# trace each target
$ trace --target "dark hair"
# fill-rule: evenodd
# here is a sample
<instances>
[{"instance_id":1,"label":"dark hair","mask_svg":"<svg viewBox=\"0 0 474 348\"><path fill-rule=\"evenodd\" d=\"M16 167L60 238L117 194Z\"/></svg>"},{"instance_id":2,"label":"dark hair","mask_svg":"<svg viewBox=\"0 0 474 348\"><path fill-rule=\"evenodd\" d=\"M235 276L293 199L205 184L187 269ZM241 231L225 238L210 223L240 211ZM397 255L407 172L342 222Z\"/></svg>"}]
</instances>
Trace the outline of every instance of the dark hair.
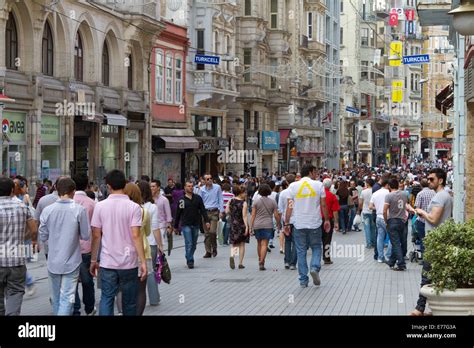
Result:
<instances>
[{"instance_id":1,"label":"dark hair","mask_svg":"<svg viewBox=\"0 0 474 348\"><path fill-rule=\"evenodd\" d=\"M60 179L56 186L56 190L57 190L59 196L70 194L76 189L76 185L74 181L70 178L63 178L61 179Z\"/></svg>"},{"instance_id":2,"label":"dark hair","mask_svg":"<svg viewBox=\"0 0 474 348\"><path fill-rule=\"evenodd\" d=\"M87 190L85 192L87 196L93 200L95 200L96 197L93 191Z\"/></svg>"},{"instance_id":3,"label":"dark hair","mask_svg":"<svg viewBox=\"0 0 474 348\"><path fill-rule=\"evenodd\" d=\"M281 186L282 190L283 190L287 189L289 185L287 181L282 181Z\"/></svg>"},{"instance_id":4,"label":"dark hair","mask_svg":"<svg viewBox=\"0 0 474 348\"><path fill-rule=\"evenodd\" d=\"M392 178L389 180L389 184L390 188L395 190L399 189L399 182L396 178Z\"/></svg>"},{"instance_id":5,"label":"dark hair","mask_svg":"<svg viewBox=\"0 0 474 348\"><path fill-rule=\"evenodd\" d=\"M383 187L387 186L389 183L389 179L387 178L382 178L382 180L380 186Z\"/></svg>"},{"instance_id":6,"label":"dark hair","mask_svg":"<svg viewBox=\"0 0 474 348\"><path fill-rule=\"evenodd\" d=\"M142 175L141 177L141 181L146 181L148 184L150 181L150 177L147 175Z\"/></svg>"},{"instance_id":7,"label":"dark hair","mask_svg":"<svg viewBox=\"0 0 474 348\"><path fill-rule=\"evenodd\" d=\"M287 174L289 175L285 175L287 176L285 177L288 184L290 184L294 182L295 180L295 175L293 174Z\"/></svg>"},{"instance_id":8,"label":"dark hair","mask_svg":"<svg viewBox=\"0 0 474 348\"><path fill-rule=\"evenodd\" d=\"M155 183L158 187L161 187L161 181L157 179L155 179L151 181L151 183Z\"/></svg>"},{"instance_id":9,"label":"dark hair","mask_svg":"<svg viewBox=\"0 0 474 348\"><path fill-rule=\"evenodd\" d=\"M113 190L123 190L125 187L127 183L126 178L124 172L123 172L119 170L112 170L107 173L107 174L105 178L105 183L110 186Z\"/></svg>"},{"instance_id":10,"label":"dark hair","mask_svg":"<svg viewBox=\"0 0 474 348\"><path fill-rule=\"evenodd\" d=\"M303 177L310 176L308 175L312 172L317 168L311 164L304 164L301 171L301 176Z\"/></svg>"},{"instance_id":11,"label":"dark hair","mask_svg":"<svg viewBox=\"0 0 474 348\"><path fill-rule=\"evenodd\" d=\"M274 181L269 181L268 184L271 190L273 191L276 185Z\"/></svg>"},{"instance_id":12,"label":"dark hair","mask_svg":"<svg viewBox=\"0 0 474 348\"><path fill-rule=\"evenodd\" d=\"M141 192L143 203L148 203L146 202L154 203L154 199L153 199L151 190L150 185L146 180L142 180L137 183L137 185Z\"/></svg>"},{"instance_id":13,"label":"dark hair","mask_svg":"<svg viewBox=\"0 0 474 348\"><path fill-rule=\"evenodd\" d=\"M447 175L446 173L443 169L439 168L434 168L428 173L431 174L435 174L438 179L443 179L443 183L440 185L445 186L446 184L447 179Z\"/></svg>"},{"instance_id":14,"label":"dark hair","mask_svg":"<svg viewBox=\"0 0 474 348\"><path fill-rule=\"evenodd\" d=\"M233 186L233 193L235 196L239 196L239 195L247 190L241 186L236 184L234 185Z\"/></svg>"},{"instance_id":15,"label":"dark hair","mask_svg":"<svg viewBox=\"0 0 474 348\"><path fill-rule=\"evenodd\" d=\"M175 189L180 190L182 189L182 185L179 181L178 183L175 183Z\"/></svg>"},{"instance_id":16,"label":"dark hair","mask_svg":"<svg viewBox=\"0 0 474 348\"><path fill-rule=\"evenodd\" d=\"M87 175L83 174L76 174L73 178L74 183L75 181L76 188L77 190L84 191L87 189L89 181Z\"/></svg>"},{"instance_id":17,"label":"dark hair","mask_svg":"<svg viewBox=\"0 0 474 348\"><path fill-rule=\"evenodd\" d=\"M422 188L424 188L429 187L429 183L427 179L425 178L423 178L420 183Z\"/></svg>"},{"instance_id":18,"label":"dark hair","mask_svg":"<svg viewBox=\"0 0 474 348\"><path fill-rule=\"evenodd\" d=\"M188 183L191 183L193 186L194 188L194 184L195 185L193 181L189 180L188 179L185 183L185 187ZM153 180L152 182L154 182Z\"/></svg>"},{"instance_id":19,"label":"dark hair","mask_svg":"<svg viewBox=\"0 0 474 348\"><path fill-rule=\"evenodd\" d=\"M0 197L10 196L15 186L13 180L7 177L3 176L1 176L0 179Z\"/></svg>"},{"instance_id":20,"label":"dark hair","mask_svg":"<svg viewBox=\"0 0 474 348\"><path fill-rule=\"evenodd\" d=\"M225 182L222 186L222 190L225 191L230 191L231 189L231 188L230 184L226 182L226 184Z\"/></svg>"},{"instance_id":21,"label":"dark hair","mask_svg":"<svg viewBox=\"0 0 474 348\"><path fill-rule=\"evenodd\" d=\"M363 186L364 184L363 180L358 180L357 183L358 186Z\"/></svg>"},{"instance_id":22,"label":"dark hair","mask_svg":"<svg viewBox=\"0 0 474 348\"><path fill-rule=\"evenodd\" d=\"M267 197L267 196L271 195L272 191L272 190L268 184L261 184L258 190L259 195L263 197Z\"/></svg>"},{"instance_id":23,"label":"dark hair","mask_svg":"<svg viewBox=\"0 0 474 348\"><path fill-rule=\"evenodd\" d=\"M366 181L367 184L371 187L373 187L375 183L375 182L372 178L368 178Z\"/></svg>"}]
</instances>

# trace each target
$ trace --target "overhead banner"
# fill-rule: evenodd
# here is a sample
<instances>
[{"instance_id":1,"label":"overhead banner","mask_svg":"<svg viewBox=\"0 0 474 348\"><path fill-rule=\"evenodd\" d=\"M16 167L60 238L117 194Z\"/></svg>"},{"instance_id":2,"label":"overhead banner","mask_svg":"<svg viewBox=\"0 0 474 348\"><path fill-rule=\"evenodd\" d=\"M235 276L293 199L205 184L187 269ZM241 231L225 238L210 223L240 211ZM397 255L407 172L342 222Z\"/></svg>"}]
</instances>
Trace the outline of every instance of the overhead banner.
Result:
<instances>
[{"instance_id":1,"label":"overhead banner","mask_svg":"<svg viewBox=\"0 0 474 348\"><path fill-rule=\"evenodd\" d=\"M399 57L399 59L392 59L389 61L389 65L395 67L400 66L402 62L403 48L402 42L400 41L394 41L390 43L390 57Z\"/></svg>"},{"instance_id":2,"label":"overhead banner","mask_svg":"<svg viewBox=\"0 0 474 348\"><path fill-rule=\"evenodd\" d=\"M403 86L404 82L401 80L397 80L392 82L392 102L395 103L401 103L403 100Z\"/></svg>"}]
</instances>

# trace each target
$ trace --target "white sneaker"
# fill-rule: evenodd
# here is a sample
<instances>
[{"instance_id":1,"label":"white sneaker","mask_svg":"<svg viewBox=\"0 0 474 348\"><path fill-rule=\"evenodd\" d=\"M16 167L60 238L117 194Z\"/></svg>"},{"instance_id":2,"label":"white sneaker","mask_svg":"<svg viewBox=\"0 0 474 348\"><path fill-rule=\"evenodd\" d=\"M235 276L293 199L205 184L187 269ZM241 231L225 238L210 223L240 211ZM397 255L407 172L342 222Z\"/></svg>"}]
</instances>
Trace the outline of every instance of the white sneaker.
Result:
<instances>
[{"instance_id":1,"label":"white sneaker","mask_svg":"<svg viewBox=\"0 0 474 348\"><path fill-rule=\"evenodd\" d=\"M380 263L384 263L384 261L380 259L378 259L377 262Z\"/></svg>"},{"instance_id":2,"label":"white sneaker","mask_svg":"<svg viewBox=\"0 0 474 348\"><path fill-rule=\"evenodd\" d=\"M26 295L30 297L34 295L36 291L36 289L35 285L30 285L32 286L27 286L26 289Z\"/></svg>"},{"instance_id":3,"label":"white sneaker","mask_svg":"<svg viewBox=\"0 0 474 348\"><path fill-rule=\"evenodd\" d=\"M97 311L96 307L94 307L93 311L90 313L86 315L88 316L95 316Z\"/></svg>"}]
</instances>

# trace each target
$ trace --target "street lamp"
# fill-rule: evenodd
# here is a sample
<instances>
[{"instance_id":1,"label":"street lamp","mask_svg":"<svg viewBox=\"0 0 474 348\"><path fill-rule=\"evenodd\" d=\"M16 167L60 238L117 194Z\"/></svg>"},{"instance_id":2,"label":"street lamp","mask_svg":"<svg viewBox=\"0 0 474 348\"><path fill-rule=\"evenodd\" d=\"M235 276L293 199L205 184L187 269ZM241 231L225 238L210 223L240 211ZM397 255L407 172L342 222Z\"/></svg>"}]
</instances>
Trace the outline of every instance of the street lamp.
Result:
<instances>
[{"instance_id":1,"label":"street lamp","mask_svg":"<svg viewBox=\"0 0 474 348\"><path fill-rule=\"evenodd\" d=\"M460 6L453 10L447 13L453 16L453 26L456 31L462 35L468 36L474 34L474 23L473 19L474 13L474 1L468 0L461 0Z\"/></svg>"}]
</instances>

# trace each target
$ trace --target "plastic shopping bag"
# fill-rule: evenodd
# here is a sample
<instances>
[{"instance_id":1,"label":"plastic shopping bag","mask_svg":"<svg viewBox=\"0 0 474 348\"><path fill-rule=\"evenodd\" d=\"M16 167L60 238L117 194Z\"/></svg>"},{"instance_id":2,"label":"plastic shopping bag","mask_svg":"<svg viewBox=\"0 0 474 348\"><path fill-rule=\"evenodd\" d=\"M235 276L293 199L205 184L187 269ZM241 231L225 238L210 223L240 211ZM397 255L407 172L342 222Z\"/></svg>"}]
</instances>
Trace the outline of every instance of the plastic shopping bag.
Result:
<instances>
[{"instance_id":1,"label":"plastic shopping bag","mask_svg":"<svg viewBox=\"0 0 474 348\"><path fill-rule=\"evenodd\" d=\"M217 238L219 245L223 245L224 238L223 236L223 232L225 224L220 218L217 224Z\"/></svg>"}]
</instances>

